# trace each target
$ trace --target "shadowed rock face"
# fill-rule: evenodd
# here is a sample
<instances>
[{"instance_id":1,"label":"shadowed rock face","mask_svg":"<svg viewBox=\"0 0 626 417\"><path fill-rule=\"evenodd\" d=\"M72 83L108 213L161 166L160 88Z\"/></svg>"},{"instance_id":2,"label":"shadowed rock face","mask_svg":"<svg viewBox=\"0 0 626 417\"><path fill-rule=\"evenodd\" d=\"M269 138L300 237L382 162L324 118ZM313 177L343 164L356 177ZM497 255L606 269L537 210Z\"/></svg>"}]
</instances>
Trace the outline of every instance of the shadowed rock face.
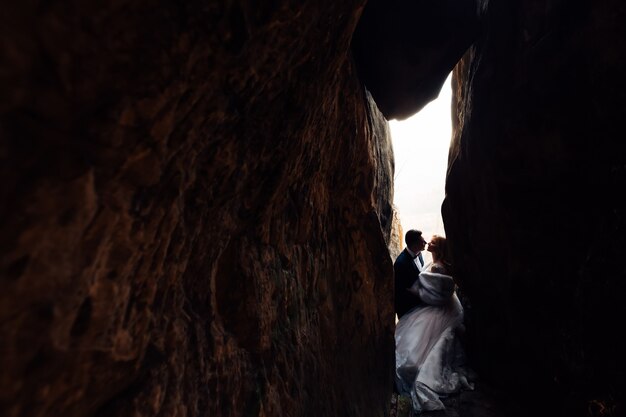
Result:
<instances>
[{"instance_id":1,"label":"shadowed rock face","mask_svg":"<svg viewBox=\"0 0 626 417\"><path fill-rule=\"evenodd\" d=\"M288 7L286 2L166 2L158 4L132 0L105 4L74 1L47 3L20 2L4 8L1 19L0 104L0 266L2 289L0 293L0 413L4 416L301 416L383 416L391 391L393 352L392 267L386 244L391 229L392 157L386 122L362 87L349 58L349 42L364 2L314 2Z\"/></svg>"},{"instance_id":2,"label":"shadowed rock face","mask_svg":"<svg viewBox=\"0 0 626 417\"><path fill-rule=\"evenodd\" d=\"M472 308L467 312L470 352L481 374L503 385L514 382L524 397L520 404L533 406L533 414L596 415L603 406L607 415L623 415L625 365L622 323L626 316L625 289L626 209L623 196L626 185L626 143L623 139L623 121L626 117L626 83L622 73L626 62L626 50L620 40L626 38L624 2L608 0L603 2L565 1L534 2L492 1L484 11L485 32L456 68L454 86L456 120L447 181L447 195L443 209L445 225L464 292L470 297Z\"/></svg>"},{"instance_id":3,"label":"shadowed rock face","mask_svg":"<svg viewBox=\"0 0 626 417\"><path fill-rule=\"evenodd\" d=\"M401 0L397 1L369 0L357 28L352 43L354 55L361 78L372 94L383 114L389 119L404 119L414 114L438 96L440 90L448 75L477 35L478 25L475 0Z\"/></svg>"}]
</instances>

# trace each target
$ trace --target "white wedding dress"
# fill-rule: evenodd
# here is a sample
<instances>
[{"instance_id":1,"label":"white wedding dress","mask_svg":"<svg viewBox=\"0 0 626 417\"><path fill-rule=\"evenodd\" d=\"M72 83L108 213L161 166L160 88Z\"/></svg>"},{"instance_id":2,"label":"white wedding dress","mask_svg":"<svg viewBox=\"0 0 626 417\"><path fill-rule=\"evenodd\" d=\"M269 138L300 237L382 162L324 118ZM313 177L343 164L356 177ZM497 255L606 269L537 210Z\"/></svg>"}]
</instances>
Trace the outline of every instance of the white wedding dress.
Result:
<instances>
[{"instance_id":1,"label":"white wedding dress","mask_svg":"<svg viewBox=\"0 0 626 417\"><path fill-rule=\"evenodd\" d=\"M396 383L400 394L410 395L414 409L418 412L445 409L440 398L464 389L474 389L467 379L467 373L464 367L464 353L457 334L463 330L463 310L458 298L454 292L454 283L451 276L442 274L442 267L433 263L429 268L420 274L419 283L416 287L424 304L413 309L400 318L396 326L395 336L396 350Z\"/></svg>"}]
</instances>

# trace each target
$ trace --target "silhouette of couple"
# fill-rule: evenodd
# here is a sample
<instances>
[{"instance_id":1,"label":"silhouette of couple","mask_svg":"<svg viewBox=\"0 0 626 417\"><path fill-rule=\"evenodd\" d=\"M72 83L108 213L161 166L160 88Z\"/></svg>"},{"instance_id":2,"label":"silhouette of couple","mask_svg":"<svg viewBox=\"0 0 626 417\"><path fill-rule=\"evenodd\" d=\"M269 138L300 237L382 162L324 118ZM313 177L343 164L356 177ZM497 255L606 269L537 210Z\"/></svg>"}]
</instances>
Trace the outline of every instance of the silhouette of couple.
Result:
<instances>
[{"instance_id":1,"label":"silhouette of couple","mask_svg":"<svg viewBox=\"0 0 626 417\"><path fill-rule=\"evenodd\" d=\"M406 247L394 262L395 288L395 310L398 317L395 334L396 350L396 388L401 395L407 395L411 397L413 407L416 412L445 409L441 399L462 389L474 389L467 379L467 372L464 366L465 359L459 336L463 329L463 309L455 292L455 285L447 252L446 238L434 235L428 245L422 236L422 232L417 230L409 230L405 236ZM421 253L426 248L432 255L433 262L425 266Z\"/></svg>"}]
</instances>

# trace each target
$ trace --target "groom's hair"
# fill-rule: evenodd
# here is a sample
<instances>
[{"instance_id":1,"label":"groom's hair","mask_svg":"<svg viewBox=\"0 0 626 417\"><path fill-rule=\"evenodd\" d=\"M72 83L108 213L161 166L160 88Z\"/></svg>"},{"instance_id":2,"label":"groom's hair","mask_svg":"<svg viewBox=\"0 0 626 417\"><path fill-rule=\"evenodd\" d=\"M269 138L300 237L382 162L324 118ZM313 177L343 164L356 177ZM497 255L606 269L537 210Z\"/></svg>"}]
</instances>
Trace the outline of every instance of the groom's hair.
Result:
<instances>
[{"instance_id":1,"label":"groom's hair","mask_svg":"<svg viewBox=\"0 0 626 417\"><path fill-rule=\"evenodd\" d=\"M422 232L418 230L412 229L408 231L407 231L405 235L405 242L407 246L413 246L417 244L420 244L422 240Z\"/></svg>"}]
</instances>

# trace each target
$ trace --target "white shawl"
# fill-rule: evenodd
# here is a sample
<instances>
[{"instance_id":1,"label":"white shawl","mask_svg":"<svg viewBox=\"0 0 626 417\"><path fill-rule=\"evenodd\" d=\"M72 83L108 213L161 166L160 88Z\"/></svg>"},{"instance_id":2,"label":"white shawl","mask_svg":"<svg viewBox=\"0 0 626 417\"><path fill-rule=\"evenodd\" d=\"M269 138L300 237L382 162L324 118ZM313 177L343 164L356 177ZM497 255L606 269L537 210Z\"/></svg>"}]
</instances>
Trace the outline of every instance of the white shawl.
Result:
<instances>
[{"instance_id":1,"label":"white shawl","mask_svg":"<svg viewBox=\"0 0 626 417\"><path fill-rule=\"evenodd\" d=\"M434 272L424 271L419 274L419 278L413 286L413 289L419 291L419 295L422 301L428 305L439 306L444 304L453 296L455 285L451 276Z\"/></svg>"}]
</instances>

